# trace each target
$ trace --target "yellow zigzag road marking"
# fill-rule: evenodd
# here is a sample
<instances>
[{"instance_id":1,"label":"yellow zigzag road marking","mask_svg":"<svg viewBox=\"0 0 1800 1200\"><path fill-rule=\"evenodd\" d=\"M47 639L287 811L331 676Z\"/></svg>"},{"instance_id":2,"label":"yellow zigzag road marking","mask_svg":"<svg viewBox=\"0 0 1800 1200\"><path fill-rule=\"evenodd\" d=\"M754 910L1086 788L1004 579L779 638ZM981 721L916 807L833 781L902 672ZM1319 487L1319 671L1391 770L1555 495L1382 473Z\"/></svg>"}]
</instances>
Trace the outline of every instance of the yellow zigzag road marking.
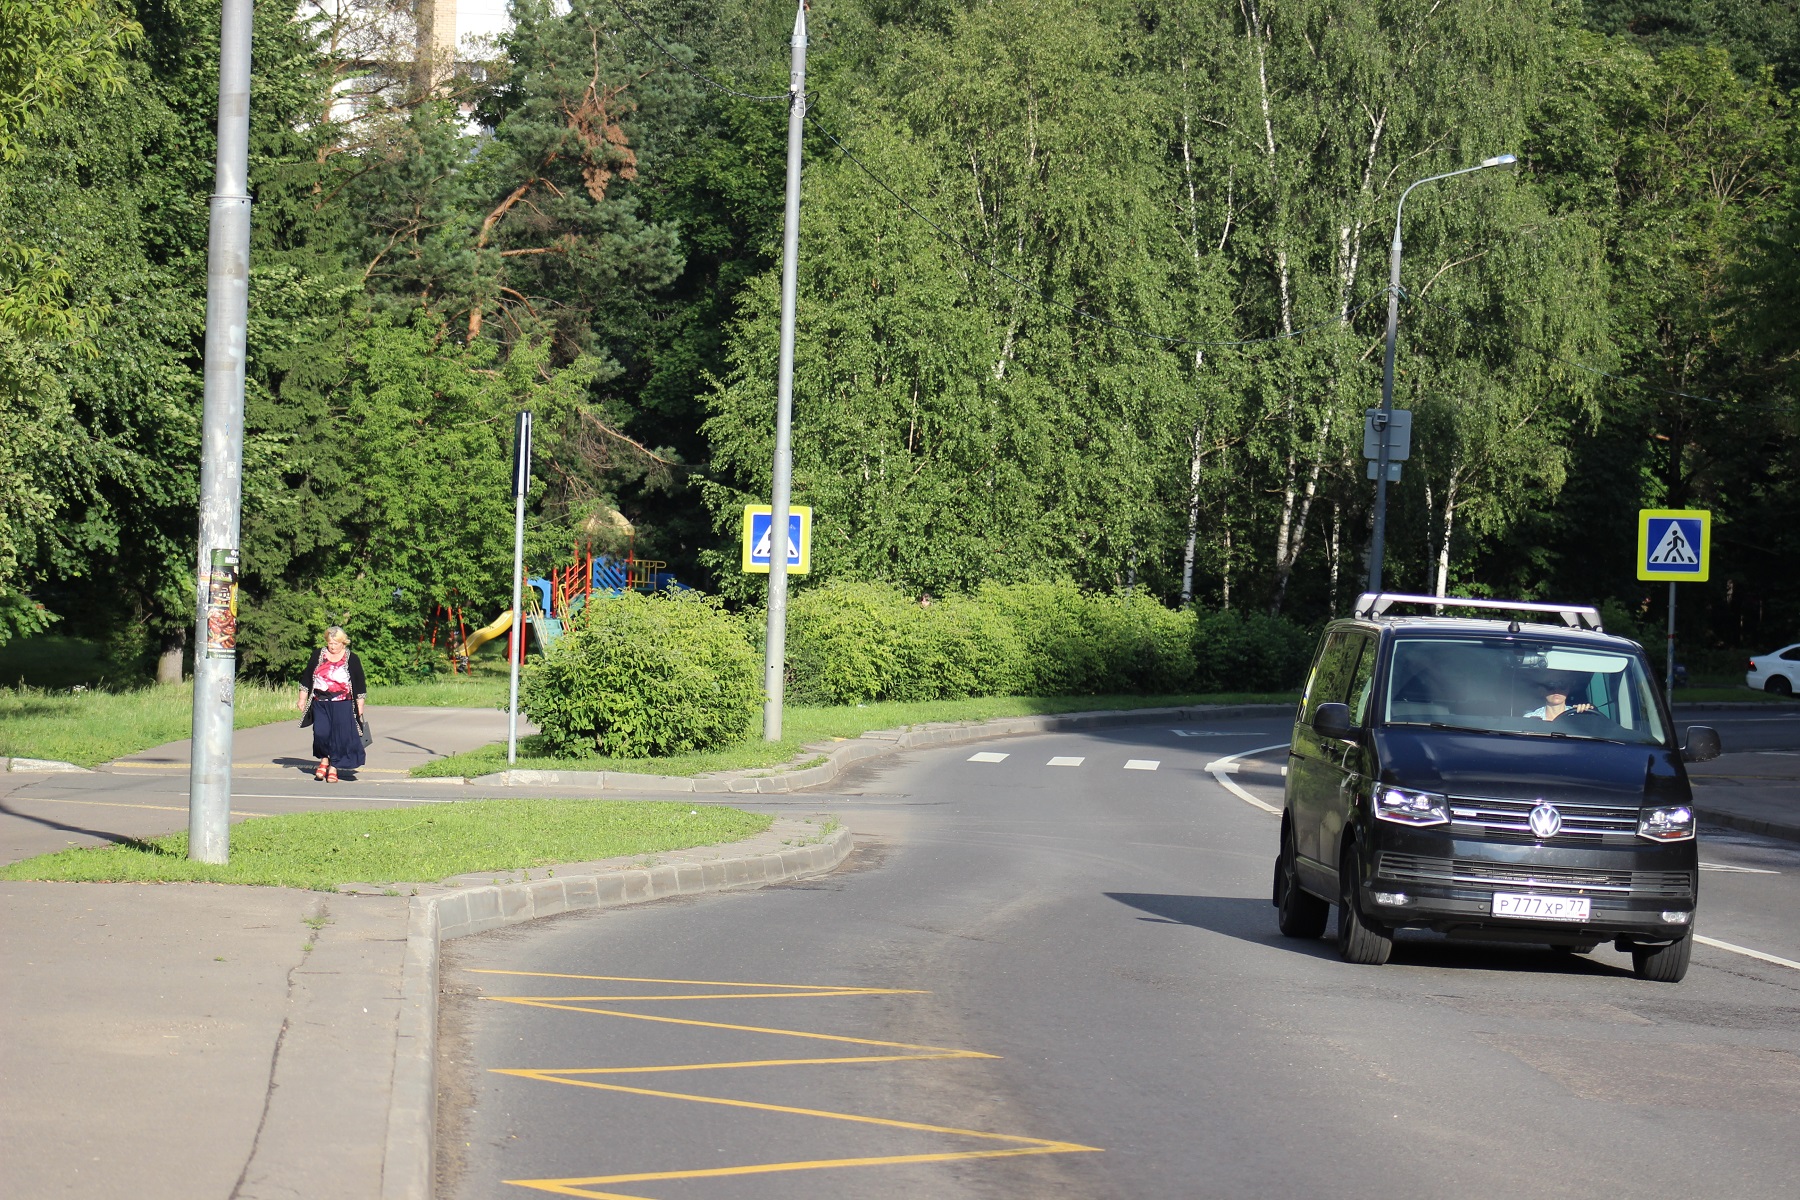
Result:
<instances>
[{"instance_id":1,"label":"yellow zigzag road marking","mask_svg":"<svg viewBox=\"0 0 1800 1200\"><path fill-rule=\"evenodd\" d=\"M632 1184L660 1178L717 1178L723 1175L771 1175L780 1171L814 1171L842 1166L892 1166L898 1162L958 1162L969 1159L1020 1159L1026 1155L1058 1155L1080 1150L1101 1150L1096 1146L1076 1146L1075 1142L1058 1142L1056 1150L975 1150L934 1155L888 1155L882 1159L811 1159L804 1162L765 1162L748 1166L719 1166L691 1171L651 1171L642 1175L604 1175L598 1178L509 1178L506 1182L566 1196L582 1196L587 1200L647 1200L624 1191L589 1191L586 1184Z\"/></svg>"},{"instance_id":2,"label":"yellow zigzag road marking","mask_svg":"<svg viewBox=\"0 0 1800 1200\"><path fill-rule=\"evenodd\" d=\"M697 1020L597 1008L553 1002L551 998L494 996L486 998L496 1002L514 1003L529 1006L610 1016L660 1023L785 1036L888 1048L928 1051L928 1057L995 1058L999 1056L963 1050L770 1027L763 1027Z\"/></svg>"},{"instance_id":3,"label":"yellow zigzag road marking","mask_svg":"<svg viewBox=\"0 0 1800 1200\"><path fill-rule=\"evenodd\" d=\"M746 992L668 995L602 996L492 996L493 1001L692 1027L784 1036L905 1051L914 1053L854 1056L734 1061L695 1064L547 1069L491 1069L497 1074L632 1095L831 1120L1015 1144L1010 1148L800 1161L585 1177L506 1180L512 1185L590 1200L646 1200L642 1196L594 1189L602 1185L700 1179L863 1166L916 1164L1068 1153L1101 1152L1101 1148L1074 1143L848 1113L607 1083L579 1076L664 1073L758 1067L998 1058L982 1052L789 1029L736 1024L589 1007L592 1002L805 998L868 995L925 994L920 990L663 979L488 970L477 973L607 982L635 982L688 986L762 989Z\"/></svg>"},{"instance_id":4,"label":"yellow zigzag road marking","mask_svg":"<svg viewBox=\"0 0 1800 1200\"><path fill-rule=\"evenodd\" d=\"M783 991L799 990L838 994L928 994L918 989L885 989L854 986L824 985L773 984L732 981L670 979L515 971L495 969L474 969L470 973L561 979L572 979L605 982L639 982L691 986L736 987L766 989L772 994Z\"/></svg>"}]
</instances>

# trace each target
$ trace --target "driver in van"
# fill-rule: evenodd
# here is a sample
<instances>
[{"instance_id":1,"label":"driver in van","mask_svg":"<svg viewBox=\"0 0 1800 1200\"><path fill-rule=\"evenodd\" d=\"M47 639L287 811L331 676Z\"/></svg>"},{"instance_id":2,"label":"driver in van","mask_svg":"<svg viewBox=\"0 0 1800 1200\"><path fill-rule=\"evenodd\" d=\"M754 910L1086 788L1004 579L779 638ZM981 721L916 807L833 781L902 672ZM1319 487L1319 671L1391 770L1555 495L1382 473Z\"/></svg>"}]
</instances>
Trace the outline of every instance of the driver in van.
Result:
<instances>
[{"instance_id":1,"label":"driver in van","mask_svg":"<svg viewBox=\"0 0 1800 1200\"><path fill-rule=\"evenodd\" d=\"M1543 706L1523 714L1524 718L1554 721L1566 713L1584 713L1598 711L1592 704L1582 703L1568 706L1569 686L1560 680L1548 680L1543 683L1545 702Z\"/></svg>"}]
</instances>

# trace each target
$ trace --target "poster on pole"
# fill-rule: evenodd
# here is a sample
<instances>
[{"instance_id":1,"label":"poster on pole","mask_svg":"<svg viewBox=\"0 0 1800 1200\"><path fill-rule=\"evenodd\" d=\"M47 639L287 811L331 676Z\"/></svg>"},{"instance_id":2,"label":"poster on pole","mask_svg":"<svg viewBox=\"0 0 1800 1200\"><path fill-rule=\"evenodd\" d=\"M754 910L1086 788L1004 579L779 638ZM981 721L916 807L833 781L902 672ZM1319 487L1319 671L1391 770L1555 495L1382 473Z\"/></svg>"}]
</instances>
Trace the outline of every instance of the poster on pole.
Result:
<instances>
[{"instance_id":1,"label":"poster on pole","mask_svg":"<svg viewBox=\"0 0 1800 1200\"><path fill-rule=\"evenodd\" d=\"M234 659L238 610L239 552L235 549L213 549L210 555L210 565L206 584L207 606L205 657L211 659Z\"/></svg>"},{"instance_id":2,"label":"poster on pole","mask_svg":"<svg viewBox=\"0 0 1800 1200\"><path fill-rule=\"evenodd\" d=\"M1641 509L1639 513L1637 579L1649 581L1692 582L1709 580L1711 512L1707 510Z\"/></svg>"},{"instance_id":3,"label":"poster on pole","mask_svg":"<svg viewBox=\"0 0 1800 1200\"><path fill-rule=\"evenodd\" d=\"M748 573L769 573L773 521L771 505L747 505L744 510L742 541L742 569ZM812 510L809 506L791 506L789 512L788 547L788 573L805 574L810 571Z\"/></svg>"}]
</instances>

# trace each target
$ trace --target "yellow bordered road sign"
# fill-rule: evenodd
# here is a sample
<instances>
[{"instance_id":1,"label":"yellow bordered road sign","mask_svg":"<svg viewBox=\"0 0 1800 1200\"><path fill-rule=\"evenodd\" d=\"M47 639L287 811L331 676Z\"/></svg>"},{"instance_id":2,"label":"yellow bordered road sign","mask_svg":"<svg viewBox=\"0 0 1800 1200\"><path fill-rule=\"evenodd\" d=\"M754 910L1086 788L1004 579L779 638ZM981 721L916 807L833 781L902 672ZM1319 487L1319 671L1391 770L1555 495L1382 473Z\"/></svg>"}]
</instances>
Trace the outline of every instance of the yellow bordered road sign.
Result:
<instances>
[{"instance_id":1,"label":"yellow bordered road sign","mask_svg":"<svg viewBox=\"0 0 1800 1200\"><path fill-rule=\"evenodd\" d=\"M747 505L744 510L742 533L742 569L749 573L768 573L770 569L770 548L772 524L772 508L768 505ZM810 572L812 512L809 506L791 506L789 512L788 551L788 573L805 574Z\"/></svg>"},{"instance_id":2,"label":"yellow bordered road sign","mask_svg":"<svg viewBox=\"0 0 1800 1200\"><path fill-rule=\"evenodd\" d=\"M1637 576L1640 580L1668 581L1675 582L1709 580L1711 512L1706 510L1681 510L1641 509L1639 513Z\"/></svg>"}]
</instances>

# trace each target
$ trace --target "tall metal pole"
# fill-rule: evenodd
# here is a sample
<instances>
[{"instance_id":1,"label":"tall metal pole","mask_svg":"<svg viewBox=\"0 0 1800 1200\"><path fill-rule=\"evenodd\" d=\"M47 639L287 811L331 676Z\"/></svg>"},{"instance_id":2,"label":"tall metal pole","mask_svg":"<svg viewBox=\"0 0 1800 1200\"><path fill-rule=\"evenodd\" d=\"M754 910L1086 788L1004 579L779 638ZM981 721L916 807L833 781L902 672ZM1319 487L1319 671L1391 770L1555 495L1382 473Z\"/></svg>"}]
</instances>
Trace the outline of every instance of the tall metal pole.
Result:
<instances>
[{"instance_id":1,"label":"tall metal pole","mask_svg":"<svg viewBox=\"0 0 1800 1200\"><path fill-rule=\"evenodd\" d=\"M1669 583L1665 682L1666 702L1672 717L1673 696L1675 672L1676 618L1676 582L1672 580Z\"/></svg>"},{"instance_id":2,"label":"tall metal pole","mask_svg":"<svg viewBox=\"0 0 1800 1200\"><path fill-rule=\"evenodd\" d=\"M1396 214L1396 222L1390 250L1390 273L1382 392L1377 467L1377 484L1371 539L1368 592L1381 593L1385 545L1385 534L1390 446L1388 427L1391 421L1402 244L1400 216L1405 197L1404 192Z\"/></svg>"},{"instance_id":3,"label":"tall metal pole","mask_svg":"<svg viewBox=\"0 0 1800 1200\"><path fill-rule=\"evenodd\" d=\"M1396 209L1396 218L1390 250L1390 275L1383 378L1376 481L1377 485L1370 548L1368 590L1377 594L1382 590L1390 442L1388 433L1391 423L1402 246L1402 217L1405 200L1412 190L1424 184L1493 167L1516 163L1516 157L1509 153L1489 158L1475 166L1428 177L1414 182L1404 190Z\"/></svg>"},{"instance_id":4,"label":"tall metal pole","mask_svg":"<svg viewBox=\"0 0 1800 1200\"><path fill-rule=\"evenodd\" d=\"M790 105L782 277L782 290L776 433L774 452L765 671L764 739L777 742L782 737L789 526L791 491L791 421L802 160L802 136L806 110L805 70L808 39L804 0L800 0L791 40Z\"/></svg>"},{"instance_id":5,"label":"tall metal pole","mask_svg":"<svg viewBox=\"0 0 1800 1200\"><path fill-rule=\"evenodd\" d=\"M513 481L515 500L515 552L513 573L512 616L510 646L509 723L507 759L509 766L516 762L518 719L518 700L520 667L524 653L526 632L522 622L522 598L524 582L523 548L525 504L530 485L533 417L531 412L523 411L517 416Z\"/></svg>"},{"instance_id":6,"label":"tall metal pole","mask_svg":"<svg viewBox=\"0 0 1800 1200\"><path fill-rule=\"evenodd\" d=\"M219 865L228 861L235 674L237 548L240 532L251 200L247 190L247 176L253 0L223 0L215 184L211 199L204 350L197 605L190 784L189 858Z\"/></svg>"}]
</instances>

